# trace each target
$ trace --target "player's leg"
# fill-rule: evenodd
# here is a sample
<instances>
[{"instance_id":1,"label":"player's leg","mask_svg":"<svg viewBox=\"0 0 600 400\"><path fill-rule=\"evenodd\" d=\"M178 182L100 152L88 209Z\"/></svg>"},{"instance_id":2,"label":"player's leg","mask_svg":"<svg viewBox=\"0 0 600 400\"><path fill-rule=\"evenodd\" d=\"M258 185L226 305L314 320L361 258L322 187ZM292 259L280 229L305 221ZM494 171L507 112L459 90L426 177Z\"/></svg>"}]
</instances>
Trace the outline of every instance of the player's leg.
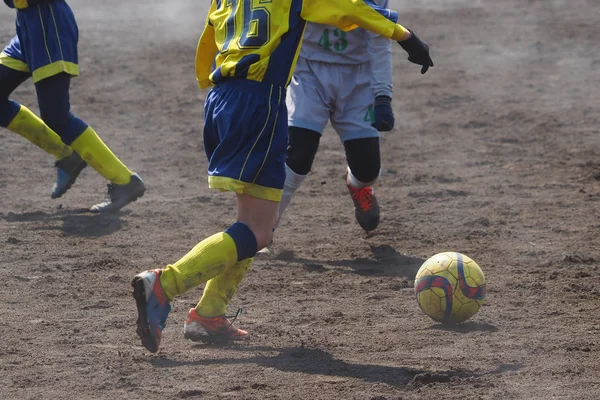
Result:
<instances>
[{"instance_id":1,"label":"player's leg","mask_svg":"<svg viewBox=\"0 0 600 400\"><path fill-rule=\"evenodd\" d=\"M290 203L292 198L306 178L312 167L318 148L321 136L321 133L307 129L290 126L289 131L286 165L286 177L279 209L279 213L277 223L278 224Z\"/></svg>"},{"instance_id":2,"label":"player's leg","mask_svg":"<svg viewBox=\"0 0 600 400\"><path fill-rule=\"evenodd\" d=\"M62 72L43 79L35 83L41 116L46 125L58 133L64 143L71 146L82 158L88 164L105 178L111 182L109 186L109 197L106 202L93 206L91 212L105 212L116 211L144 194L145 187L140 178L126 167L104 143L92 128L71 113L69 94L71 75Z\"/></svg>"},{"instance_id":3,"label":"player's leg","mask_svg":"<svg viewBox=\"0 0 600 400\"><path fill-rule=\"evenodd\" d=\"M23 10L18 11L16 20L17 35L5 49L0 58L0 63L10 68L32 74L35 81L54 74L63 69L67 69L76 74L76 65L67 60L70 56L69 46L65 45L64 55L58 29L52 34L47 35L45 27L50 27L50 21L56 25L56 21L62 21L62 10L66 8L70 11L65 3L56 3L57 14L53 14L53 7L49 4L43 4ZM19 112L16 116L11 127L24 136L56 157L57 179L51 195L54 198L62 196L70 187L86 164L77 153L63 143L59 136L41 120L25 107L21 106Z\"/></svg>"},{"instance_id":4,"label":"player's leg","mask_svg":"<svg viewBox=\"0 0 600 400\"><path fill-rule=\"evenodd\" d=\"M16 70L6 67L5 64L0 64L0 126L4 127L22 136L29 141L49 153L53 155L59 160L72 153L71 149L63 143L58 135L46 126L26 107L8 98L14 89L30 77L28 72Z\"/></svg>"},{"instance_id":5,"label":"player's leg","mask_svg":"<svg viewBox=\"0 0 600 400\"><path fill-rule=\"evenodd\" d=\"M31 76L27 64L23 61L19 39L16 35L11 42L0 55L0 125L22 136L43 150L53 155L56 159L56 165L58 173L58 178L52 193L53 198L59 197L67 191L85 165L77 154L73 152L71 148L63 143L58 135L26 107L10 99L10 95L17 87Z\"/></svg>"},{"instance_id":6,"label":"player's leg","mask_svg":"<svg viewBox=\"0 0 600 400\"><path fill-rule=\"evenodd\" d=\"M238 314L235 315L234 320L224 326L221 316L226 315L226 307L236 292L239 285L253 261L253 258L248 258L237 263L223 271L221 274L211 279L207 282L200 300L196 307L190 309L188 313L188 317L184 324L184 337L189 340L196 341L206 341L213 337L218 337L236 340L244 339L248 336L248 332L235 327L233 323ZM223 335L208 335L207 331L214 332L218 332L219 330L223 331Z\"/></svg>"},{"instance_id":7,"label":"player's leg","mask_svg":"<svg viewBox=\"0 0 600 400\"><path fill-rule=\"evenodd\" d=\"M234 327L223 313L224 307L241 280L259 246L263 247L270 241L285 177L284 164L287 134L286 111L283 88L272 88L264 94L262 84L247 81L249 86L238 91L241 82L235 81L230 84L224 83L212 89L205 103L204 143L209 161L209 186L214 189L237 192L238 216L236 221L223 232L217 233L202 241L181 259L161 270L147 271L137 275L132 283L138 310L138 334L149 351L157 351L172 299L204 283L209 282L205 290L207 298L194 309L195 317L201 328L200 332L194 332L194 339L209 341L242 339L247 337L247 333Z\"/></svg>"},{"instance_id":8,"label":"player's leg","mask_svg":"<svg viewBox=\"0 0 600 400\"><path fill-rule=\"evenodd\" d=\"M220 274L208 280L201 298L197 306L189 311L187 320L184 326L184 335L188 340L210 342L214 341L243 340L249 337L249 333L234 326L233 321L229 322L225 315L226 307L236 291L246 272L250 268L253 258L248 258L240 260L232 266L227 266ZM238 210L237 224L242 228L248 227L254 236L256 243L256 247L252 246L252 252L256 253L257 249L266 246L272 239L272 228L277 216L278 204L277 202L243 194L237 194ZM251 240L249 233L246 239L240 235L234 240L238 243ZM244 246L250 249L250 242ZM240 234L244 230L240 229Z\"/></svg>"},{"instance_id":9,"label":"player's leg","mask_svg":"<svg viewBox=\"0 0 600 400\"><path fill-rule=\"evenodd\" d=\"M161 280L167 298L171 299L188 291L212 279L239 262L254 256L258 248L263 248L272 238L272 227L275 221L278 207L278 202L259 198L245 194L237 194L238 210L237 220L223 232L217 233L202 241L178 261L163 270Z\"/></svg>"},{"instance_id":10,"label":"player's leg","mask_svg":"<svg viewBox=\"0 0 600 400\"><path fill-rule=\"evenodd\" d=\"M70 142L66 142L63 136L65 132L69 130L78 129L78 127L71 128L68 125L72 117L69 111L68 93L66 98L54 95L62 92L56 89L57 81L61 81L61 86L65 84L68 92L68 82L63 81L71 78L66 74L59 74L35 83L41 119L37 118L35 122L38 129L59 132L61 143L68 148L71 149ZM78 152L72 150L70 155L61 159L56 162L57 172L57 179L51 194L51 198L57 198L62 196L75 182L80 173L87 165Z\"/></svg>"},{"instance_id":11,"label":"player's leg","mask_svg":"<svg viewBox=\"0 0 600 400\"><path fill-rule=\"evenodd\" d=\"M343 73L343 81L356 82L356 85L351 88L345 87L341 90L331 119L332 125L339 135L345 147L348 166L346 183L354 205L356 219L360 226L367 232L376 229L380 220L380 212L378 202L372 186L379 175L380 167L379 133L372 125L372 108L373 96L370 84L370 74L366 72L364 65L349 66Z\"/></svg>"},{"instance_id":12,"label":"player's leg","mask_svg":"<svg viewBox=\"0 0 600 400\"><path fill-rule=\"evenodd\" d=\"M355 207L355 216L360 226L367 231L372 231L378 226L380 218L379 206L373 190L373 186L380 174L380 153L379 138L375 137L362 138L349 140L344 142L345 151L348 165L346 182L352 197Z\"/></svg>"},{"instance_id":13,"label":"player's leg","mask_svg":"<svg viewBox=\"0 0 600 400\"><path fill-rule=\"evenodd\" d=\"M152 352L157 351L170 307L170 302L176 297L207 282L204 294L207 298L194 309L194 324L187 323L185 334L190 340L217 341L242 340L248 336L246 332L238 329L230 323L225 315L225 308L250 264L257 249L256 237L249 226L237 221L226 229L203 240L179 260L163 269L142 272L135 277L132 283L138 310L138 333L144 346ZM213 284L212 279L219 279Z\"/></svg>"},{"instance_id":14,"label":"player's leg","mask_svg":"<svg viewBox=\"0 0 600 400\"><path fill-rule=\"evenodd\" d=\"M292 197L306 178L312 167L315 156L318 150L321 135L330 117L330 105L335 97L335 90L332 86L333 79L332 75L336 75L336 67L323 63L310 61L300 58L295 69L293 78L289 86L286 101L288 112L289 133L286 163L286 178L279 210L278 224L291 201Z\"/></svg>"},{"instance_id":15,"label":"player's leg","mask_svg":"<svg viewBox=\"0 0 600 400\"><path fill-rule=\"evenodd\" d=\"M79 74L78 59L78 28L72 11L66 2L43 2L36 6L17 13L19 37L23 45L23 52L35 84L42 120L59 135L64 143L72 147L84 161L111 182L107 201L92 207L91 211L96 212L115 211L142 196L145 190L145 186L139 177L131 172L112 152L103 142L92 128L71 113L69 98L70 78Z\"/></svg>"}]
</instances>

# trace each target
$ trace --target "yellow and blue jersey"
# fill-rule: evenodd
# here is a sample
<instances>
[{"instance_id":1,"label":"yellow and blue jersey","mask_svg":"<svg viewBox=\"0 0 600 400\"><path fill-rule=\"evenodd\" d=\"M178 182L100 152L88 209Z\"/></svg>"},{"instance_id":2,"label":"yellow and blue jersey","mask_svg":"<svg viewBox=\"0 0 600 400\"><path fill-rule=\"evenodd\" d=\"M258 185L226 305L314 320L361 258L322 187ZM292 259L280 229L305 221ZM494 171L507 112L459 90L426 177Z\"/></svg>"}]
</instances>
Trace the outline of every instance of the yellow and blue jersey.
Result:
<instances>
[{"instance_id":1,"label":"yellow and blue jersey","mask_svg":"<svg viewBox=\"0 0 600 400\"><path fill-rule=\"evenodd\" d=\"M76 77L79 73L77 44L78 40L78 28L72 11L64 0L3 0L9 7L18 9L16 17L16 35L0 54L0 64L15 70L32 73L34 83L63 72Z\"/></svg>"},{"instance_id":2,"label":"yellow and blue jersey","mask_svg":"<svg viewBox=\"0 0 600 400\"><path fill-rule=\"evenodd\" d=\"M381 36L399 39L406 31L402 26L397 24L397 13L379 6L372 0L212 0L204 31L198 44L196 59L196 73L199 84L202 88L218 84L231 77L236 77L283 87L287 86L291 78L298 55L305 27L307 21L331 25L346 31L351 30L360 26Z\"/></svg>"}]
</instances>

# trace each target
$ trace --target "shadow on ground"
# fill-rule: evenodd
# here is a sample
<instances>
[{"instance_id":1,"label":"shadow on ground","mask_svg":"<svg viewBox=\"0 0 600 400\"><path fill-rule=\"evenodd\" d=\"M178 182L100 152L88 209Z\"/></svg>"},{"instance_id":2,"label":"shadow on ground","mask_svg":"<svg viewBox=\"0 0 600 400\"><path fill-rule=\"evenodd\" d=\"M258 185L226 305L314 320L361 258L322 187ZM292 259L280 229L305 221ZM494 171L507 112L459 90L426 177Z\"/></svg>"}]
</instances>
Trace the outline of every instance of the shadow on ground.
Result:
<instances>
[{"instance_id":1,"label":"shadow on ground","mask_svg":"<svg viewBox=\"0 0 600 400\"><path fill-rule=\"evenodd\" d=\"M349 273L354 273L363 276L381 276L402 277L413 280L418 270L425 260L421 258L399 254L393 247L386 245L380 245L376 246L372 245L370 248L374 258L360 258L344 260L319 260L300 258L295 257L294 252L289 250L281 251L275 258L276 261L283 261L304 264L306 268L309 272L326 272L332 267L345 267L350 269Z\"/></svg>"},{"instance_id":2,"label":"shadow on ground","mask_svg":"<svg viewBox=\"0 0 600 400\"><path fill-rule=\"evenodd\" d=\"M5 214L0 214L0 219L9 222L43 222L31 230L61 230L65 236L98 237L112 234L122 228L123 223L120 217L128 214L128 211L109 214L93 214L87 209L62 210L58 210L52 213L48 213L40 211L19 213L10 212Z\"/></svg>"},{"instance_id":3,"label":"shadow on ground","mask_svg":"<svg viewBox=\"0 0 600 400\"><path fill-rule=\"evenodd\" d=\"M469 321L458 324L435 324L428 329L447 331L455 332L459 333L482 332L496 332L499 330L496 326L486 323Z\"/></svg>"},{"instance_id":4,"label":"shadow on ground","mask_svg":"<svg viewBox=\"0 0 600 400\"><path fill-rule=\"evenodd\" d=\"M447 382L453 377L468 377L475 376L475 373L468 371L431 371L409 367L352 363L336 359L325 350L301 347L295 347L280 349L262 346L258 347L239 347L240 351L275 352L280 352L275 356L259 355L250 357L210 359L189 361L180 361L168 358L154 358L149 362L159 368L173 368L185 366L204 366L222 364L255 364L264 368L273 368L287 372L297 372L318 375L330 376L340 378L356 378L368 382L382 383L396 387L405 386L413 382L419 382L425 379L432 381Z\"/></svg>"}]
</instances>

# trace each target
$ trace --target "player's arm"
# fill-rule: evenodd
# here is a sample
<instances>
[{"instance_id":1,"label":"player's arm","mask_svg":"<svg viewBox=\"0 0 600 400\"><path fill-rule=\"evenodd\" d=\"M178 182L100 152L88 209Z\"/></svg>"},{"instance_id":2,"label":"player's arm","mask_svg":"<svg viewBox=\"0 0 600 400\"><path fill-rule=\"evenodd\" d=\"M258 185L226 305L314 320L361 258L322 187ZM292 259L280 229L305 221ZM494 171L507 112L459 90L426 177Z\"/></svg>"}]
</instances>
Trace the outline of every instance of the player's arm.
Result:
<instances>
[{"instance_id":1,"label":"player's arm","mask_svg":"<svg viewBox=\"0 0 600 400\"><path fill-rule=\"evenodd\" d=\"M390 131L394 128L395 120L391 104L393 84L392 69L392 56L391 43L388 39L367 31L367 48L369 56L371 73L371 87L373 91L374 99L374 120L372 125L379 131ZM386 8L387 0L382 0L378 3Z\"/></svg>"},{"instance_id":2,"label":"player's arm","mask_svg":"<svg viewBox=\"0 0 600 400\"><path fill-rule=\"evenodd\" d=\"M368 32L367 35L367 48L369 56L371 73L371 86L373 90L374 96L383 96L392 97L393 82L392 77L392 52L390 40L378 35Z\"/></svg>"},{"instance_id":3,"label":"player's arm","mask_svg":"<svg viewBox=\"0 0 600 400\"><path fill-rule=\"evenodd\" d=\"M397 23L398 16L397 12L379 6L372 0L304 0L300 16L307 21L332 25L344 30L350 30L359 26L378 35L397 41L409 55L409 61L423 66L421 72L425 73L433 64L429 54L429 47L414 33Z\"/></svg>"},{"instance_id":4,"label":"player's arm","mask_svg":"<svg viewBox=\"0 0 600 400\"><path fill-rule=\"evenodd\" d=\"M367 49L369 56L371 75L371 86L375 97L382 96L392 97L393 80L392 75L392 55L391 42L386 38L371 32L367 32ZM388 4L388 0L378 0L377 3L382 7L387 8Z\"/></svg>"},{"instance_id":5,"label":"player's arm","mask_svg":"<svg viewBox=\"0 0 600 400\"><path fill-rule=\"evenodd\" d=\"M379 6L372 0L304 0L301 13L301 17L307 21L336 26L338 28L344 30L352 30L359 26L365 29L384 37L398 41L406 39L410 36L410 32L401 25L397 23L398 16L397 12Z\"/></svg>"},{"instance_id":6,"label":"player's arm","mask_svg":"<svg viewBox=\"0 0 600 400\"><path fill-rule=\"evenodd\" d=\"M211 0L211 6L208 13L204 30L197 45L195 69L196 69L196 78L201 89L213 85L209 78L213 68L214 62L218 52L218 49L215 38L215 31L210 19L210 15L216 8L216 0Z\"/></svg>"}]
</instances>

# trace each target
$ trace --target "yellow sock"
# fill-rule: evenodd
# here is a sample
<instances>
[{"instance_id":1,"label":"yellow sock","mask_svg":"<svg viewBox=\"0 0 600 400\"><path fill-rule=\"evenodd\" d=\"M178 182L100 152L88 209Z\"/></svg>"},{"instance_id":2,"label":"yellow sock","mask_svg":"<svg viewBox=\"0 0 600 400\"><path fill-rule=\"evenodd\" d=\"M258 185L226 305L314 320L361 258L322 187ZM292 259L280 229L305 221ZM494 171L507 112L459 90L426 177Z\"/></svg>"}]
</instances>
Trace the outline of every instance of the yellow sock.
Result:
<instances>
[{"instance_id":1,"label":"yellow sock","mask_svg":"<svg viewBox=\"0 0 600 400\"><path fill-rule=\"evenodd\" d=\"M238 287L252 263L253 258L249 258L238 262L228 268L219 275L211 279L207 282L202 296L196 307L197 314L204 317L214 317L226 314L226 305L230 302Z\"/></svg>"},{"instance_id":2,"label":"yellow sock","mask_svg":"<svg viewBox=\"0 0 600 400\"><path fill-rule=\"evenodd\" d=\"M116 184L122 185L129 183L132 173L113 153L105 144L92 128L88 127L72 144L71 147L80 154L83 159L95 170L106 179Z\"/></svg>"},{"instance_id":3,"label":"yellow sock","mask_svg":"<svg viewBox=\"0 0 600 400\"><path fill-rule=\"evenodd\" d=\"M237 263L237 251L235 243L231 237L224 232L213 235L199 243L182 258L174 264L170 265L163 269L160 278L162 287L168 299L172 300L175 296L180 295L197 286L208 281L221 273L229 267Z\"/></svg>"},{"instance_id":4,"label":"yellow sock","mask_svg":"<svg viewBox=\"0 0 600 400\"><path fill-rule=\"evenodd\" d=\"M38 117L26 107L21 105L20 110L7 127L10 130L22 136L43 150L53 155L59 160L71 155L73 150L62 142L59 136L51 129Z\"/></svg>"}]
</instances>

